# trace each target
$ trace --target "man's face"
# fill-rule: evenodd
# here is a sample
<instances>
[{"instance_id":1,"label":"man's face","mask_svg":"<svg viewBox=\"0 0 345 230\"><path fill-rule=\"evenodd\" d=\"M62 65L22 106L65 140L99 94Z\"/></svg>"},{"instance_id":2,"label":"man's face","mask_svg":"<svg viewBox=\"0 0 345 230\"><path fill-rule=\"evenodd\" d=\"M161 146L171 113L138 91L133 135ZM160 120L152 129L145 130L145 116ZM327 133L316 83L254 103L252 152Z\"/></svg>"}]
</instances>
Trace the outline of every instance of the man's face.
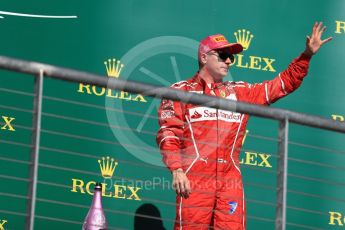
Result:
<instances>
[{"instance_id":1,"label":"man's face","mask_svg":"<svg viewBox=\"0 0 345 230\"><path fill-rule=\"evenodd\" d=\"M233 55L228 53L223 50L212 50L205 54L205 62L204 67L210 74L215 80L219 80L226 76L228 73L229 68L231 63L232 63L234 57Z\"/></svg>"}]
</instances>

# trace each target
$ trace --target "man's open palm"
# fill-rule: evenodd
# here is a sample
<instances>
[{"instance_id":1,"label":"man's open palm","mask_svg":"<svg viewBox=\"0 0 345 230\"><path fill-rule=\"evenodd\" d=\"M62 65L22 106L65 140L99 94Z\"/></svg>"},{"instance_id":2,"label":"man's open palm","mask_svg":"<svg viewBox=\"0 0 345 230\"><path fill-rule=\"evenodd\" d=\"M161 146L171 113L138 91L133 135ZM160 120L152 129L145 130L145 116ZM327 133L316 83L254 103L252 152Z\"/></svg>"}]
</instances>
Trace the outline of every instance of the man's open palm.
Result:
<instances>
[{"instance_id":1,"label":"man's open palm","mask_svg":"<svg viewBox=\"0 0 345 230\"><path fill-rule=\"evenodd\" d=\"M322 35L324 32L326 28L325 26L322 26L322 22L319 23L317 22L316 21L313 27L311 36L307 36L306 43L306 48L305 53L311 56L312 55L314 55L319 50L322 45L332 40L332 37L329 37L323 40L322 39Z\"/></svg>"}]
</instances>

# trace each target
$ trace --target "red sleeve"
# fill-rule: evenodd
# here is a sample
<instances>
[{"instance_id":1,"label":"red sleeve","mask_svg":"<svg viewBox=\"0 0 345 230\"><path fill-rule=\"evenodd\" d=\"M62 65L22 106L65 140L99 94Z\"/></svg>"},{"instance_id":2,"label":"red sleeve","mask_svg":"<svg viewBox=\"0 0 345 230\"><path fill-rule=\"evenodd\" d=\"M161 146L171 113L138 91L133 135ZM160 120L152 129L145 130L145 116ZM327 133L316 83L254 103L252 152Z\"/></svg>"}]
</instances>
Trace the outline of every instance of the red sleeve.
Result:
<instances>
[{"instance_id":1,"label":"red sleeve","mask_svg":"<svg viewBox=\"0 0 345 230\"><path fill-rule=\"evenodd\" d=\"M182 110L181 103L179 102L163 99L158 110L158 113L160 129L158 131L156 139L157 144L163 157L163 161L168 168L168 169L172 171L179 168L182 168L181 157L181 139L183 135L184 120L184 116Z\"/></svg>"},{"instance_id":2,"label":"red sleeve","mask_svg":"<svg viewBox=\"0 0 345 230\"><path fill-rule=\"evenodd\" d=\"M250 85L250 84L246 87L248 91L246 93L247 102L257 104L268 105L289 94L296 90L301 84L304 78L308 72L310 57L302 53L302 54L291 62L286 70L285 70L272 80L257 84Z\"/></svg>"}]
</instances>

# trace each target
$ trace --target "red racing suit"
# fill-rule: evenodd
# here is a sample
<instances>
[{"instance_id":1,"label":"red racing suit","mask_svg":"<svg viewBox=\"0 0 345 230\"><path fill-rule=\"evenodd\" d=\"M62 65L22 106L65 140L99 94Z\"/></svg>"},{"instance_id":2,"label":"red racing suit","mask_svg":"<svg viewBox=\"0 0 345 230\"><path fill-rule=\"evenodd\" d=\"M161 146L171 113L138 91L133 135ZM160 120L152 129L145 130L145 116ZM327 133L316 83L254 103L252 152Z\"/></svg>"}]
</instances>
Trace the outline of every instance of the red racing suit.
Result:
<instances>
[{"instance_id":1,"label":"red racing suit","mask_svg":"<svg viewBox=\"0 0 345 230\"><path fill-rule=\"evenodd\" d=\"M194 105L163 99L158 111L160 128L157 135L157 143L163 157L163 161L171 171L180 168L184 170L191 184L191 193L189 198L176 197L176 216L175 229L207 229L210 225L217 229L246 229L246 212L242 180L239 161L239 155L249 115L210 108L205 105ZM272 80L257 84L250 84L243 82L225 82L208 85L197 74L191 79L173 84L171 88L207 95L213 95L243 102L262 105L268 105L296 90L301 84L308 71L310 57L303 54L291 62L287 69Z\"/></svg>"}]
</instances>

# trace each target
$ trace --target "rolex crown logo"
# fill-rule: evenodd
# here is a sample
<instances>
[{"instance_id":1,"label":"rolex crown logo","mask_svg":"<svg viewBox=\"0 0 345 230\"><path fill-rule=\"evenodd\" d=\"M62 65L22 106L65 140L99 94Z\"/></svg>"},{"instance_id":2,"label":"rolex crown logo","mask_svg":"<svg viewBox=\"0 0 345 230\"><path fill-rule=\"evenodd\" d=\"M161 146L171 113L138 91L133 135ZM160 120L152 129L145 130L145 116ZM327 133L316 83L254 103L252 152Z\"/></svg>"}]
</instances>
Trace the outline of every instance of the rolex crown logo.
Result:
<instances>
[{"instance_id":1,"label":"rolex crown logo","mask_svg":"<svg viewBox=\"0 0 345 230\"><path fill-rule=\"evenodd\" d=\"M121 71L124 66L125 65L121 63L120 60L116 60L114 57L113 59L109 59L103 63L105 64L108 77L114 77L118 78L120 75Z\"/></svg>"},{"instance_id":2,"label":"rolex crown logo","mask_svg":"<svg viewBox=\"0 0 345 230\"><path fill-rule=\"evenodd\" d=\"M108 155L107 157L103 157L99 160L98 161L100 168L102 176L107 179L112 177L116 167L118 164L119 163L115 161L114 158L110 158Z\"/></svg>"},{"instance_id":3,"label":"rolex crown logo","mask_svg":"<svg viewBox=\"0 0 345 230\"><path fill-rule=\"evenodd\" d=\"M243 50L247 50L249 47L252 40L254 36L255 35L252 35L250 31L247 31L244 29L240 30L238 30L238 31L234 33L235 37L237 41L237 43L239 43L243 46Z\"/></svg>"}]
</instances>

